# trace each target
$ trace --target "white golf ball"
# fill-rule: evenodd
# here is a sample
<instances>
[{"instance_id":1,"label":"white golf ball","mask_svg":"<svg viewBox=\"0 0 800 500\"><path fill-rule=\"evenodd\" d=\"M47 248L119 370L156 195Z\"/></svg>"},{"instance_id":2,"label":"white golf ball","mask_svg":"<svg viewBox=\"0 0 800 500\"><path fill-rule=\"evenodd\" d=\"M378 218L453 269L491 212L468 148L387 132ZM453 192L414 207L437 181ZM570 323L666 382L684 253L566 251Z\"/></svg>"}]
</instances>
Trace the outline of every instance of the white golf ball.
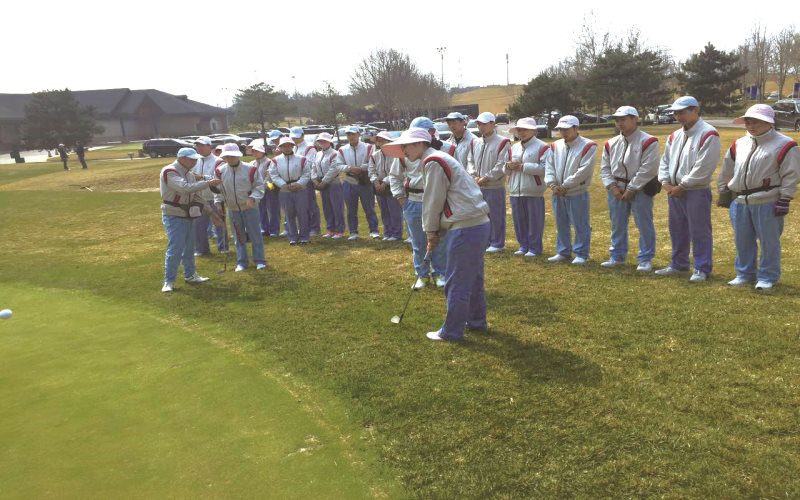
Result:
<instances>
[{"instance_id":1,"label":"white golf ball","mask_svg":"<svg viewBox=\"0 0 800 500\"><path fill-rule=\"evenodd\" d=\"M0 311L0 319L7 319L11 318L12 314L12 310L8 309L2 309L4 310Z\"/></svg>"}]
</instances>

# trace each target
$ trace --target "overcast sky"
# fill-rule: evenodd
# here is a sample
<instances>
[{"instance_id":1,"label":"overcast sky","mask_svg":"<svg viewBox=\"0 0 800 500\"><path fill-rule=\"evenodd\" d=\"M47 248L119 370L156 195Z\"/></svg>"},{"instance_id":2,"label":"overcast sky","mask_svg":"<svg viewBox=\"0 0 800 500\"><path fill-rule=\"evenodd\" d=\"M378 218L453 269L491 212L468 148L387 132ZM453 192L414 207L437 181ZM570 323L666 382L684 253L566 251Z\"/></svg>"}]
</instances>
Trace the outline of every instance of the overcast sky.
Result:
<instances>
[{"instance_id":1,"label":"overcast sky","mask_svg":"<svg viewBox=\"0 0 800 500\"><path fill-rule=\"evenodd\" d=\"M450 86L500 84L506 81L505 53L509 54L510 82L525 83L542 69L571 54L584 16L593 20L600 32L622 33L637 27L649 45L667 48L678 61L699 50L709 41L721 49L734 50L758 22L774 33L796 19L788 3L672 1L668 2L553 1L445 2L408 0L387 2L372 1L232 2L197 0L190 2L151 1L90 3L28 0L4 2L2 30L4 43L1 93L24 93L47 89L154 88L215 105L228 105L235 91L261 80L288 91L308 92L321 88L326 79L343 93L357 64L376 48L393 48L408 53L421 69L440 75L440 55L436 47L444 47L444 80Z\"/></svg>"}]
</instances>

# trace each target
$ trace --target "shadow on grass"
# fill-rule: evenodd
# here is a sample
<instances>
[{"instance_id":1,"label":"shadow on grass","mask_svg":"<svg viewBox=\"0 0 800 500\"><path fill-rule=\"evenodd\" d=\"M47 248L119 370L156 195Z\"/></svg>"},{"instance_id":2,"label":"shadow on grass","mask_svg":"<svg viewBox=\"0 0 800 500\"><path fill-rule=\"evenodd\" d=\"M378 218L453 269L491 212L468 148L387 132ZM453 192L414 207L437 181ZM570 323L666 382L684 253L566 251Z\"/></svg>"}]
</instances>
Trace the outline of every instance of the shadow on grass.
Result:
<instances>
[{"instance_id":1,"label":"shadow on grass","mask_svg":"<svg viewBox=\"0 0 800 500\"><path fill-rule=\"evenodd\" d=\"M500 316L504 318L518 318L534 326L541 326L556 320L559 308L552 300L544 297L508 293L495 290L486 291L487 307L491 315Z\"/></svg>"},{"instance_id":2,"label":"shadow on grass","mask_svg":"<svg viewBox=\"0 0 800 500\"><path fill-rule=\"evenodd\" d=\"M591 386L598 386L603 380L602 369L596 364L588 361L572 353L552 348L538 342L526 342L513 335L503 331L491 328L487 334L477 333L468 334L463 344L464 348L496 358L499 362L507 364L522 378L531 383L545 383L555 382Z\"/></svg>"}]
</instances>

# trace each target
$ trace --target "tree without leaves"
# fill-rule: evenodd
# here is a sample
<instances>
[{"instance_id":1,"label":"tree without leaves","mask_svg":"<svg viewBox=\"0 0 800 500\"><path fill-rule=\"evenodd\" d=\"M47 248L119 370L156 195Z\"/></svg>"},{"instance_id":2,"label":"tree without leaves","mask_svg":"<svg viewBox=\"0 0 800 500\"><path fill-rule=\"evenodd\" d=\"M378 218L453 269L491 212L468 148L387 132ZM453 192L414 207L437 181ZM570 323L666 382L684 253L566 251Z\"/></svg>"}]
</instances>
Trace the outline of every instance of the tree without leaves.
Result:
<instances>
[{"instance_id":1,"label":"tree without leaves","mask_svg":"<svg viewBox=\"0 0 800 500\"><path fill-rule=\"evenodd\" d=\"M289 108L289 97L284 91L276 91L271 85L261 82L244 89L240 89L234 97L235 123L240 126L247 126L257 123L262 131L267 129L267 125L273 127L284 119Z\"/></svg>"},{"instance_id":2,"label":"tree without leaves","mask_svg":"<svg viewBox=\"0 0 800 500\"><path fill-rule=\"evenodd\" d=\"M677 77L682 93L691 95L698 99L704 110L711 112L731 112L731 94L740 87L740 80L747 70L740 65L739 56L733 52L726 52L718 50L709 42L702 51L691 55L680 67Z\"/></svg>"},{"instance_id":3,"label":"tree without leaves","mask_svg":"<svg viewBox=\"0 0 800 500\"><path fill-rule=\"evenodd\" d=\"M25 120L23 126L23 141L27 147L35 149L51 149L61 142L70 148L79 144L88 145L95 134L99 134L104 131L103 127L96 125L93 108L89 106L81 106L69 89L62 90L51 90L33 93L31 102L25 106Z\"/></svg>"},{"instance_id":4,"label":"tree without leaves","mask_svg":"<svg viewBox=\"0 0 800 500\"><path fill-rule=\"evenodd\" d=\"M745 44L742 48L742 54L748 76L750 81L757 86L759 95L759 102L763 101L764 95L764 89L768 74L769 68L771 46L771 42L766 33L766 28L762 29L760 25L756 24L753 28Z\"/></svg>"},{"instance_id":5,"label":"tree without leaves","mask_svg":"<svg viewBox=\"0 0 800 500\"><path fill-rule=\"evenodd\" d=\"M782 30L772 38L772 44L773 48L771 60L771 65L773 73L775 74L778 85L779 98L783 98L783 89L792 65L792 57L794 56L795 46L798 34L793 25Z\"/></svg>"}]
</instances>

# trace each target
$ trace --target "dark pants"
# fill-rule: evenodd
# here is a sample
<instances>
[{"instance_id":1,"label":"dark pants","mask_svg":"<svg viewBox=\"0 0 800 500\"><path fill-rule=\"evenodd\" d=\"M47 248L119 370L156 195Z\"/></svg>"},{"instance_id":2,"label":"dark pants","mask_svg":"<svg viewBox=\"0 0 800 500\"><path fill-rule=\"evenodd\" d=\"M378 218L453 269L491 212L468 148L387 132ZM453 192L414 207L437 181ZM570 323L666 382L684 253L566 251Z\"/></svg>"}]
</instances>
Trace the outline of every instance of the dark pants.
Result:
<instances>
[{"instance_id":1,"label":"dark pants","mask_svg":"<svg viewBox=\"0 0 800 500\"><path fill-rule=\"evenodd\" d=\"M512 210L512 214L515 232L520 248L524 252L531 252L538 255L543 252L543 244L542 242L545 218L545 205L543 197L521 196L512 196L510 199Z\"/></svg>"},{"instance_id":2,"label":"dark pants","mask_svg":"<svg viewBox=\"0 0 800 500\"><path fill-rule=\"evenodd\" d=\"M358 234L358 206L360 201L361 205L364 210L370 233L378 233L378 221L375 209L375 201L374 188L372 184L365 185L351 184L346 182L342 184L347 211L347 217L348 227L350 234Z\"/></svg>"},{"instance_id":3,"label":"dark pants","mask_svg":"<svg viewBox=\"0 0 800 500\"><path fill-rule=\"evenodd\" d=\"M687 190L681 198L668 197L669 218L669 228L672 245L672 256L671 265L674 269L689 270L689 251L691 246L694 259L694 268L707 274L711 273L713 261L713 245L711 215L711 202L712 196L710 190L706 189Z\"/></svg>"},{"instance_id":4,"label":"dark pants","mask_svg":"<svg viewBox=\"0 0 800 500\"><path fill-rule=\"evenodd\" d=\"M265 196L259 201L259 209L261 230L262 234L268 234L272 236L277 236L280 232L280 201L278 191L271 190L267 188L265 192Z\"/></svg>"},{"instance_id":5,"label":"dark pants","mask_svg":"<svg viewBox=\"0 0 800 500\"><path fill-rule=\"evenodd\" d=\"M317 204L316 191L310 183L305 192L307 197L309 226L309 230L318 234L321 232L321 226L319 205Z\"/></svg>"}]
</instances>

